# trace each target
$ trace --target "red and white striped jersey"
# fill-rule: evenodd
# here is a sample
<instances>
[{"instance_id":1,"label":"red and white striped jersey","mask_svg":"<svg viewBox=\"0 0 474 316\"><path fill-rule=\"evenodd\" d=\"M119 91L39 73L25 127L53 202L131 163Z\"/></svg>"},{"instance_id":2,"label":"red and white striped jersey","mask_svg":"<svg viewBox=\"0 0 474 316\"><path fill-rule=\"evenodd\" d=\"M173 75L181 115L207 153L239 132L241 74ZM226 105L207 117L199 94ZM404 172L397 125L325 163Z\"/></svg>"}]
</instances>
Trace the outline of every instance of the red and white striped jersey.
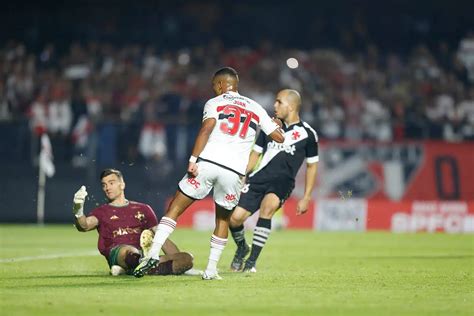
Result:
<instances>
[{"instance_id":1,"label":"red and white striped jersey","mask_svg":"<svg viewBox=\"0 0 474 316\"><path fill-rule=\"evenodd\" d=\"M205 160L232 170L244 176L247 166L250 152L256 135L257 127L260 127L263 132L268 135L279 127L270 117L260 104L236 92L228 92L209 100L204 107L203 117L203 121L210 118L216 119L216 125L213 130L206 145L199 158Z\"/></svg>"}]
</instances>

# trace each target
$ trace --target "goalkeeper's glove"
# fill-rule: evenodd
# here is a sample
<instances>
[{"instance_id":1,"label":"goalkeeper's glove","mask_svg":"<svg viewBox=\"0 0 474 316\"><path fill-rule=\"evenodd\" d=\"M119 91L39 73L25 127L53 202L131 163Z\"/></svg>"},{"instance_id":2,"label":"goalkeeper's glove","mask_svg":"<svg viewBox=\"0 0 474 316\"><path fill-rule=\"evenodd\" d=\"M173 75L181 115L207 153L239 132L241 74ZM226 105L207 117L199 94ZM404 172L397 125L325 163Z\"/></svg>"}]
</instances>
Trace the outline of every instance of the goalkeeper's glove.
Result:
<instances>
[{"instance_id":1,"label":"goalkeeper's glove","mask_svg":"<svg viewBox=\"0 0 474 316\"><path fill-rule=\"evenodd\" d=\"M73 206L73 212L76 217L77 218L78 218L85 215L83 211L85 199L88 194L85 186L81 186L81 188L75 193L73 201L74 205Z\"/></svg>"}]
</instances>

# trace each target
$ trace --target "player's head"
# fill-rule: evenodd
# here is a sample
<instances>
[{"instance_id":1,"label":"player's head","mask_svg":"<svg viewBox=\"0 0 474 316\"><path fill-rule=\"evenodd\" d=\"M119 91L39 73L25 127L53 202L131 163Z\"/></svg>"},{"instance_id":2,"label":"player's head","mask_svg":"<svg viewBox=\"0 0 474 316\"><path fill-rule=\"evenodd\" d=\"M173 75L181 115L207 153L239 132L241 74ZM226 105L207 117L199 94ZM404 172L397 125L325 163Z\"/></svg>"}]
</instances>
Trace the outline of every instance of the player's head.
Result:
<instances>
[{"instance_id":1,"label":"player's head","mask_svg":"<svg viewBox=\"0 0 474 316\"><path fill-rule=\"evenodd\" d=\"M295 90L289 89L284 89L278 93L274 104L275 114L279 119L285 120L294 115L298 115L300 109L301 103L301 98L299 92Z\"/></svg>"},{"instance_id":2,"label":"player's head","mask_svg":"<svg viewBox=\"0 0 474 316\"><path fill-rule=\"evenodd\" d=\"M239 78L236 70L230 67L223 67L215 72L212 81L213 89L216 95L220 95L228 91L237 91L238 89Z\"/></svg>"},{"instance_id":3,"label":"player's head","mask_svg":"<svg viewBox=\"0 0 474 316\"><path fill-rule=\"evenodd\" d=\"M122 173L118 170L109 168L102 171L100 176L102 188L108 200L111 201L117 200L119 198L124 197L125 184Z\"/></svg>"}]
</instances>

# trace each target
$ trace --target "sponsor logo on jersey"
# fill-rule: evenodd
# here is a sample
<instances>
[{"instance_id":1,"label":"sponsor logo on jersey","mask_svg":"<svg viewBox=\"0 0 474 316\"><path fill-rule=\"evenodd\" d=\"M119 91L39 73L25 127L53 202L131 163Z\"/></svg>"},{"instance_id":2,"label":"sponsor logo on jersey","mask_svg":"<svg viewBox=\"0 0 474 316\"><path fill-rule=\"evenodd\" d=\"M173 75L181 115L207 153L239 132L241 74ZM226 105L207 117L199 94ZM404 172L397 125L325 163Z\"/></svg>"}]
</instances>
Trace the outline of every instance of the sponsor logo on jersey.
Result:
<instances>
[{"instance_id":1,"label":"sponsor logo on jersey","mask_svg":"<svg viewBox=\"0 0 474 316\"><path fill-rule=\"evenodd\" d=\"M135 216L134 217L141 222L141 221L145 219L145 217L144 213L140 212L137 212Z\"/></svg>"},{"instance_id":2,"label":"sponsor logo on jersey","mask_svg":"<svg viewBox=\"0 0 474 316\"><path fill-rule=\"evenodd\" d=\"M226 194L225 197L226 200L229 201L234 201L236 199L236 195L234 194Z\"/></svg>"},{"instance_id":3,"label":"sponsor logo on jersey","mask_svg":"<svg viewBox=\"0 0 474 316\"><path fill-rule=\"evenodd\" d=\"M267 143L267 148L270 149L274 149L279 151L283 151L292 155L294 155L296 149L295 145L289 145L278 143L277 143L274 141Z\"/></svg>"},{"instance_id":4,"label":"sponsor logo on jersey","mask_svg":"<svg viewBox=\"0 0 474 316\"><path fill-rule=\"evenodd\" d=\"M193 189L198 189L200 186L200 182L194 178L189 178L188 177L187 182L195 188Z\"/></svg>"},{"instance_id":5,"label":"sponsor logo on jersey","mask_svg":"<svg viewBox=\"0 0 474 316\"><path fill-rule=\"evenodd\" d=\"M119 217L115 215L114 215L110 217L110 220L115 220L119 219Z\"/></svg>"},{"instance_id":6,"label":"sponsor logo on jersey","mask_svg":"<svg viewBox=\"0 0 474 316\"><path fill-rule=\"evenodd\" d=\"M141 232L141 228L136 228L124 227L126 228L119 227L118 229L113 231L113 237L122 236L130 234L140 234Z\"/></svg>"}]
</instances>

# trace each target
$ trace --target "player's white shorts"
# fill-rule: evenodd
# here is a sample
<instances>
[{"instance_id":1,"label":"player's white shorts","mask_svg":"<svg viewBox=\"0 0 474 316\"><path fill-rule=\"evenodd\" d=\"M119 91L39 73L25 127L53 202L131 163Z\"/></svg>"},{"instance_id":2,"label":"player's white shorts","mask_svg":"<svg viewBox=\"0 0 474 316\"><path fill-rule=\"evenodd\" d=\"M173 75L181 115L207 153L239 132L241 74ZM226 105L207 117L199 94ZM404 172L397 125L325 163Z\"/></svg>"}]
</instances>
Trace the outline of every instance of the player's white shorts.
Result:
<instances>
[{"instance_id":1,"label":"player's white shorts","mask_svg":"<svg viewBox=\"0 0 474 316\"><path fill-rule=\"evenodd\" d=\"M234 172L209 162L199 161L198 164L198 176L194 178L189 177L187 173L179 183L179 189L186 195L194 199L198 200L202 199L208 195L213 188L214 192L213 198L216 203L228 210L232 210L237 205L240 195L240 191L242 187L242 181L240 176Z\"/></svg>"}]
</instances>

